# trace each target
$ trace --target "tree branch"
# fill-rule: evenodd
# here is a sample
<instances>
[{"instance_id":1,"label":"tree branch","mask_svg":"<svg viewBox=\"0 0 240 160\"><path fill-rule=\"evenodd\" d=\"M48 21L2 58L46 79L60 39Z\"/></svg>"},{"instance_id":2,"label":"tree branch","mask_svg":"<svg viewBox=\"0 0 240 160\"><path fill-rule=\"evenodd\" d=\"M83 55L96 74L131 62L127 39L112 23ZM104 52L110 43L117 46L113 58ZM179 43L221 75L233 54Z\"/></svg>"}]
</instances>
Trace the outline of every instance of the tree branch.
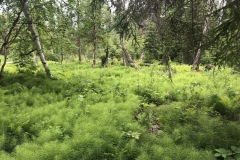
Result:
<instances>
[{"instance_id":1,"label":"tree branch","mask_svg":"<svg viewBox=\"0 0 240 160\"><path fill-rule=\"evenodd\" d=\"M32 50L25 54L20 54L20 56L25 56L30 54L35 51L37 50L35 49Z\"/></svg>"},{"instance_id":2,"label":"tree branch","mask_svg":"<svg viewBox=\"0 0 240 160\"><path fill-rule=\"evenodd\" d=\"M1 54L2 52L4 47L8 45L9 43L10 37L13 31L13 30L16 26L20 18L20 16L22 12L22 9L18 14L17 12L17 17L12 24L12 25L9 30L8 33L4 39L4 43L2 45L0 51Z\"/></svg>"}]
</instances>

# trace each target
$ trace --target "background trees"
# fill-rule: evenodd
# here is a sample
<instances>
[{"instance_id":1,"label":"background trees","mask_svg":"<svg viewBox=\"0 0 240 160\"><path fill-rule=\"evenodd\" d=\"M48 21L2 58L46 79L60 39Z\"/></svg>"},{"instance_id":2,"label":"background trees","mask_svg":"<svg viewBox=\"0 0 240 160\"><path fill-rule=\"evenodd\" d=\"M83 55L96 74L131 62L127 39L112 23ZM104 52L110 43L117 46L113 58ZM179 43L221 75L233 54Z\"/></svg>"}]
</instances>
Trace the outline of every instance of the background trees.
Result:
<instances>
[{"instance_id":1,"label":"background trees","mask_svg":"<svg viewBox=\"0 0 240 160\"><path fill-rule=\"evenodd\" d=\"M207 5L207 1L187 0L120 0L102 1L94 0L0 0L0 36L2 75L5 64L11 63L6 70L10 73L0 80L0 159L140 159L172 159L176 160L189 159L214 159L213 155L237 159L239 155L240 137L240 130L239 126L240 118L239 73L234 73L232 69L228 67L220 72L205 72L197 73L190 70L199 49L202 57L195 66L206 63L225 64L239 68L239 3L235 1L225 1L221 7L212 2L211 12ZM108 59L111 64L119 64L132 66L136 68L136 64L151 65L143 62L162 61L166 66L159 65L155 62L151 67L142 67L140 71L118 65L104 68L98 66L107 66ZM51 77L53 72L56 77L55 81L45 78L43 68L35 71L34 61L40 57L46 72ZM78 61L90 60L94 69L90 68L91 64ZM45 61L50 60L51 73ZM206 68L206 71L215 66L210 64ZM139 57L144 57L142 62L137 60ZM171 79L174 84L169 83L168 75ZM191 65L177 65L179 63ZM175 74L172 80L172 73Z\"/></svg>"},{"instance_id":2,"label":"background trees","mask_svg":"<svg viewBox=\"0 0 240 160\"><path fill-rule=\"evenodd\" d=\"M160 60L167 57L174 61L186 64L193 64L195 59L195 66L206 63L227 64L237 68L239 64L239 3L237 0L227 1L222 1L221 6L217 2L204 0L200 2L195 0L166 1L145 1L141 0L117 1L113 0L105 1L88 0L44 1L3 1L1 3L0 21L1 25L1 46L3 46L7 33L7 28L13 23L14 19L21 9L24 2L28 2L29 10L29 14L24 15L30 15L34 26L38 32L41 43L41 48L47 60L60 61L66 60L69 61L76 60L77 56L79 61L91 59L93 67L96 61L105 54L106 48L109 48L109 57L117 57L122 56L126 65L134 65L132 58L140 58L141 53L144 53L146 61L153 60ZM36 47L31 42L31 33L28 29L29 20L25 19L22 13L16 25L16 31L12 32L10 37L14 35L19 27L15 40L10 43L12 43L8 50L8 54L14 61L14 63L25 64L32 60L31 56L35 54ZM197 56L197 51L202 51L201 56ZM204 27L209 33L203 32ZM203 57L197 61L196 57ZM209 18L211 22L206 23ZM119 34L119 39L115 37Z\"/></svg>"},{"instance_id":3,"label":"background trees","mask_svg":"<svg viewBox=\"0 0 240 160\"><path fill-rule=\"evenodd\" d=\"M226 65L226 64L234 67L239 70L240 66L240 42L240 15L240 2L236 0L229 1L225 1L223 0L223 2L222 2L224 6L219 8L219 9L214 12L216 18L217 17L218 18L218 22L212 33L212 42L214 45L212 46L212 50L214 58L214 62L220 65Z\"/></svg>"}]
</instances>

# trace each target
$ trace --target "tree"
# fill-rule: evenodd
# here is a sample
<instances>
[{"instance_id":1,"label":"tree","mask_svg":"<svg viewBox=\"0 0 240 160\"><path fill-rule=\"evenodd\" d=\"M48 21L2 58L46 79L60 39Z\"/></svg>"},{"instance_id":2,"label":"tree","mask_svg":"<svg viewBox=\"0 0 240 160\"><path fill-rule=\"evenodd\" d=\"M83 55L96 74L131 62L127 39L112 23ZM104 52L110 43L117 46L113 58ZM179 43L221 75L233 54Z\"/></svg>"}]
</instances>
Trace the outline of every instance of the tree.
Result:
<instances>
[{"instance_id":1,"label":"tree","mask_svg":"<svg viewBox=\"0 0 240 160\"><path fill-rule=\"evenodd\" d=\"M135 31L137 26L136 26L135 22L132 18L133 15L129 12L131 10L126 9L126 6L127 4L125 0L119 0L117 1L111 0L112 4L116 7L116 12L115 10L116 15L115 20L115 26L114 24L115 29L119 35L120 43L122 50L123 54L124 64L127 66L135 67L136 69L136 66L134 62L130 56L125 46L124 41L125 38L130 36L131 34L133 35ZM134 36L136 36L135 34Z\"/></svg>"},{"instance_id":2,"label":"tree","mask_svg":"<svg viewBox=\"0 0 240 160\"><path fill-rule=\"evenodd\" d=\"M213 47L212 48L214 55L214 62L218 65L229 65L235 68L235 69L239 69L240 67L240 26L240 16L239 18L240 12L240 1L238 0L226 1L224 0L223 4L225 4L213 13L218 18L219 22L218 23L211 34L213 38L212 39L211 43L213 43Z\"/></svg>"},{"instance_id":3,"label":"tree","mask_svg":"<svg viewBox=\"0 0 240 160\"><path fill-rule=\"evenodd\" d=\"M75 6L77 6L76 10L77 16L77 40L78 54L78 60L81 61L82 61L81 48L81 41L80 26L80 19L81 21L80 17L81 19L80 14L80 10L79 12L80 6L80 0L77 0L77 5Z\"/></svg>"},{"instance_id":4,"label":"tree","mask_svg":"<svg viewBox=\"0 0 240 160\"><path fill-rule=\"evenodd\" d=\"M194 61L192 68L192 70L197 70L198 72L200 63L201 59L202 54L203 56L204 50L203 46L204 46L206 42L206 38L208 35L208 33L210 25L210 16L212 13L214 4L214 0L208 0L207 7L207 13L204 25L203 32L202 30L203 37L201 42L200 43L199 48L198 50L195 58Z\"/></svg>"},{"instance_id":5,"label":"tree","mask_svg":"<svg viewBox=\"0 0 240 160\"><path fill-rule=\"evenodd\" d=\"M161 50L159 35L158 35L156 27L154 23L150 20L148 20L147 27L146 35L144 43L144 49L145 55L144 53L145 58L145 62L150 62L155 59L160 61L161 55L160 49Z\"/></svg>"},{"instance_id":6,"label":"tree","mask_svg":"<svg viewBox=\"0 0 240 160\"><path fill-rule=\"evenodd\" d=\"M19 32L19 31L21 28L20 26L17 31L16 31L14 35L12 35L14 30L15 29L20 18L21 12L22 14L22 10L18 12L16 17L14 21L13 21L9 30L6 36L4 36L2 35L4 40L2 45L1 46L0 50L0 54L3 54L4 56L4 61L0 71L0 79L2 78L3 74L4 68L6 64L8 53L7 54L8 50L8 49L10 45L13 41L18 36Z\"/></svg>"},{"instance_id":7,"label":"tree","mask_svg":"<svg viewBox=\"0 0 240 160\"><path fill-rule=\"evenodd\" d=\"M45 59L45 57L42 50L41 42L39 36L39 35L35 26L32 20L32 18L28 8L28 4L27 0L20 0L21 6L22 9L26 19L28 26L29 29L32 35L32 40L34 41L37 52L37 53L39 56L43 66L48 76L52 78L53 77L51 72Z\"/></svg>"}]
</instances>

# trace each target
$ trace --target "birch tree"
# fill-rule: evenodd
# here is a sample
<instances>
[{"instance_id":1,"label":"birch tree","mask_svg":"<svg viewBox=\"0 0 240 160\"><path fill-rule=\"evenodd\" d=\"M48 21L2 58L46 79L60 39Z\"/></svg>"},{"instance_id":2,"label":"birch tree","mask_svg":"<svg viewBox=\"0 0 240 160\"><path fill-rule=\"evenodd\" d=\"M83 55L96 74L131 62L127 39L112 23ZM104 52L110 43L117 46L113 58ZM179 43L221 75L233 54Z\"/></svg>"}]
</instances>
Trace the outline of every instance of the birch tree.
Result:
<instances>
[{"instance_id":1,"label":"birch tree","mask_svg":"<svg viewBox=\"0 0 240 160\"><path fill-rule=\"evenodd\" d=\"M0 34L3 41L0 50L0 55L1 53L4 57L4 60L0 70L0 80L3 76L3 74L5 66L7 62L8 53L10 45L12 44L17 37L22 27L22 25L18 26L18 22L20 21L20 18L22 11L21 9L20 11L12 16L8 16L9 12L5 17L1 15L2 17L0 18L4 20L2 21L8 21L6 20L12 19L9 17L14 17L13 20L13 22L10 22L10 24L10 26L6 25L7 24L9 23L9 22L5 22L5 24L4 26L4 23L0 31ZM6 32L4 32L4 30L9 30ZM15 12L17 12L17 10L12 11ZM10 27L9 29L6 27ZM3 1L0 4L1 5Z\"/></svg>"},{"instance_id":2,"label":"birch tree","mask_svg":"<svg viewBox=\"0 0 240 160\"><path fill-rule=\"evenodd\" d=\"M39 56L46 73L47 73L48 76L52 78L53 76L47 63L45 59L45 57L43 53L42 47L38 32L33 22L31 15L29 11L28 4L28 0L20 0L21 6L22 9L27 23L32 36L32 40L34 41L38 56Z\"/></svg>"}]
</instances>

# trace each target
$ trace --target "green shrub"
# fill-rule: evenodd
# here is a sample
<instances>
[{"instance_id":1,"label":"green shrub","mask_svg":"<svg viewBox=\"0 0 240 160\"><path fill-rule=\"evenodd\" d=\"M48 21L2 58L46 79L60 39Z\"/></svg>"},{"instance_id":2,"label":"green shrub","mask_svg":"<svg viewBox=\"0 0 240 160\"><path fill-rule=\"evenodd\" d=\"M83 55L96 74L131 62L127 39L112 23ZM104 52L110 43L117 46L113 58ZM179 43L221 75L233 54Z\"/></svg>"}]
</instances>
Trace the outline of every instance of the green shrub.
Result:
<instances>
[{"instance_id":1,"label":"green shrub","mask_svg":"<svg viewBox=\"0 0 240 160\"><path fill-rule=\"evenodd\" d=\"M236 108L232 102L231 102L230 98L229 98L226 96L212 95L209 99L208 105L213 107L213 111L215 111L217 112L223 116L229 119L235 120L233 119L238 119L239 109L239 108L237 105ZM237 101L232 101L235 102ZM237 97L236 99L238 99Z\"/></svg>"}]
</instances>

